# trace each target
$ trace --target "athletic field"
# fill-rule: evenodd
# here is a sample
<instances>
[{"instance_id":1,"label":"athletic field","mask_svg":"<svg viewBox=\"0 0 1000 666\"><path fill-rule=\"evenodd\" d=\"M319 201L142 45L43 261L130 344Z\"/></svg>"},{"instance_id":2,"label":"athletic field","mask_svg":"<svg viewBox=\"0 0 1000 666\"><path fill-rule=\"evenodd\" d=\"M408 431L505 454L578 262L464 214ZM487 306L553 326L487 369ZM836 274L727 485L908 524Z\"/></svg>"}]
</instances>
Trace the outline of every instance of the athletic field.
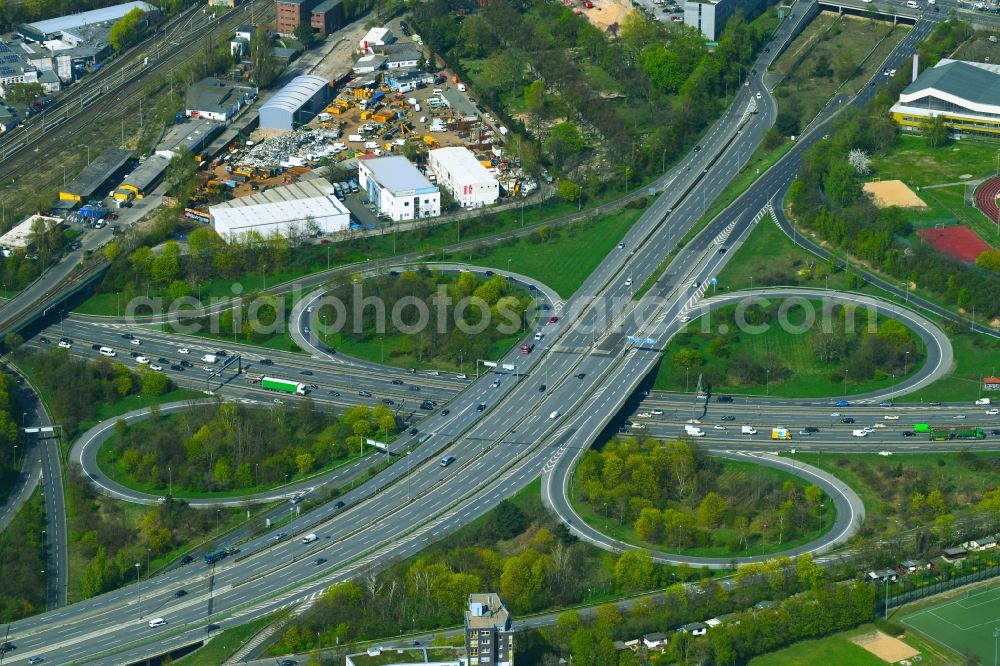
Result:
<instances>
[{"instance_id":1,"label":"athletic field","mask_svg":"<svg viewBox=\"0 0 1000 666\"><path fill-rule=\"evenodd\" d=\"M1000 584L994 582L988 586L975 589L946 601L902 617L900 621L961 655L968 651L974 653L982 664L994 664L994 628L1000 627Z\"/></svg>"}]
</instances>

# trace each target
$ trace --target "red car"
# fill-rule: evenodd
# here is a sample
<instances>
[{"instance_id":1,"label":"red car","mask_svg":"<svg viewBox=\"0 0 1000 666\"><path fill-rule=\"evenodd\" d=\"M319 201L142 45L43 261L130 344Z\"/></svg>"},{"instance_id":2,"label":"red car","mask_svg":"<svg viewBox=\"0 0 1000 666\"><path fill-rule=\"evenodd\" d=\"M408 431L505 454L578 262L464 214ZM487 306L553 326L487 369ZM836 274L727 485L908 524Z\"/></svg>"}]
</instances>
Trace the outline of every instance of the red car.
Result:
<instances>
[{"instance_id":1,"label":"red car","mask_svg":"<svg viewBox=\"0 0 1000 666\"><path fill-rule=\"evenodd\" d=\"M558 317L556 316L552 316L551 318L550 316L549 323L552 324L557 323L558 321Z\"/></svg>"},{"instance_id":2,"label":"red car","mask_svg":"<svg viewBox=\"0 0 1000 666\"><path fill-rule=\"evenodd\" d=\"M590 9L594 7L593 2L590 1L592 0L584 0L583 5L585 8Z\"/></svg>"}]
</instances>

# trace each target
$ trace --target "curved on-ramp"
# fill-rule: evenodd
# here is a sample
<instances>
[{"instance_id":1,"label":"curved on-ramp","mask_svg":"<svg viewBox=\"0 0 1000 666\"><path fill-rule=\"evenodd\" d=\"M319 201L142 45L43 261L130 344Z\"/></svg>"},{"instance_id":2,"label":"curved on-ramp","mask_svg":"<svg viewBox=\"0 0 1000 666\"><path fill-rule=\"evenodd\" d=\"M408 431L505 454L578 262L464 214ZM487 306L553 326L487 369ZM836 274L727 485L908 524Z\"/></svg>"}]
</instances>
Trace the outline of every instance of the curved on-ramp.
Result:
<instances>
[{"instance_id":1,"label":"curved on-ramp","mask_svg":"<svg viewBox=\"0 0 1000 666\"><path fill-rule=\"evenodd\" d=\"M568 527L578 537L600 548L611 551L640 550L648 553L658 563L727 568L735 564L765 561L780 556L794 556L806 553L821 555L850 539L858 530L864 518L864 507L858 495L848 486L833 476L817 468L771 454L719 448L705 448L713 456L746 461L784 470L817 485L832 498L837 512L833 528L822 536L806 544L768 555L722 558L689 556L642 548L610 537L588 524L576 513L568 499L569 482L579 460L587 449L577 446L574 455L564 456L544 475L542 486L543 500ZM865 399L876 400L907 393L929 384L948 373L953 363L953 351L950 341L940 328L916 312L895 304L859 294L842 294L825 290L780 288L739 292L713 297L699 303L690 310L693 319L708 313L713 309L749 299L780 298L814 300L818 298L830 301L867 307L878 315L889 316L904 323L920 337L927 350L927 360L919 370L887 392L868 394Z\"/></svg>"}]
</instances>

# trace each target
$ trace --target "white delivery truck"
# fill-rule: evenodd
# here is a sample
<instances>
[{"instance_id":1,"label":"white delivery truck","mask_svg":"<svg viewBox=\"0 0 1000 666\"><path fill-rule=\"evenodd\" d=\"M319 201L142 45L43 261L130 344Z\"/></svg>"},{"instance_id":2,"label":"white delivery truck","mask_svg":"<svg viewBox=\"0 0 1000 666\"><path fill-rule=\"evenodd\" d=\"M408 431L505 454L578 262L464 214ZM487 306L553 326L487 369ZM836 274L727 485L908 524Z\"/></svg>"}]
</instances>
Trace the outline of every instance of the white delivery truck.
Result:
<instances>
[{"instance_id":1,"label":"white delivery truck","mask_svg":"<svg viewBox=\"0 0 1000 666\"><path fill-rule=\"evenodd\" d=\"M991 399L989 398L980 398L975 400L975 405L980 406L986 405L990 405L991 403Z\"/></svg>"},{"instance_id":2,"label":"white delivery truck","mask_svg":"<svg viewBox=\"0 0 1000 666\"><path fill-rule=\"evenodd\" d=\"M868 435L868 431L864 429L854 429L851 434L855 437L865 437Z\"/></svg>"},{"instance_id":3,"label":"white delivery truck","mask_svg":"<svg viewBox=\"0 0 1000 666\"><path fill-rule=\"evenodd\" d=\"M747 425L743 425L741 429L741 434L754 435L758 432L753 426Z\"/></svg>"},{"instance_id":4,"label":"white delivery truck","mask_svg":"<svg viewBox=\"0 0 1000 666\"><path fill-rule=\"evenodd\" d=\"M705 432L700 428L695 426L687 425L685 427L685 431L688 436L697 437L701 437L705 436Z\"/></svg>"},{"instance_id":5,"label":"white delivery truck","mask_svg":"<svg viewBox=\"0 0 1000 666\"><path fill-rule=\"evenodd\" d=\"M218 359L217 355L211 354L206 354L201 357L201 361L206 363L215 364Z\"/></svg>"},{"instance_id":6,"label":"white delivery truck","mask_svg":"<svg viewBox=\"0 0 1000 666\"><path fill-rule=\"evenodd\" d=\"M316 533L311 533L306 535L302 539L302 543L308 544L317 541L318 537Z\"/></svg>"}]
</instances>

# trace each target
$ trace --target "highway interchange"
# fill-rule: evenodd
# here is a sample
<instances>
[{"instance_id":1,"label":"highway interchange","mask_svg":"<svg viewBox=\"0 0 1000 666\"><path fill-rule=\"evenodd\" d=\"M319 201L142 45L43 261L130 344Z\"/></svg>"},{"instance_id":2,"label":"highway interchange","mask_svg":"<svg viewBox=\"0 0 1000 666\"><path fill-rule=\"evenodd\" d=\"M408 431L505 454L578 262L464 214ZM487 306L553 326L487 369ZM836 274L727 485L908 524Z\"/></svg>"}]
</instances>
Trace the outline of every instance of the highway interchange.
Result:
<instances>
[{"instance_id":1,"label":"highway interchange","mask_svg":"<svg viewBox=\"0 0 1000 666\"><path fill-rule=\"evenodd\" d=\"M679 252L655 286L636 302L633 291L651 275L711 202L701 192L719 192L739 170L775 117L770 93L754 78L693 152L663 178L658 188L664 191L628 233L620 250L611 253L575 294L558 308L560 322L544 327L545 336L532 355L511 354L505 361L518 364L518 378L509 373L469 381L447 376L415 376L403 370L375 369L200 340L71 317L42 333L51 339L74 338L74 352L94 354L89 344L114 342L122 352L132 346L120 336L129 331L142 338L141 353L179 361L177 349L242 351L247 364L259 363L264 352L289 379L307 369L300 381L317 383L316 400L342 406L355 403L357 390L370 390L376 399L392 399L416 415L414 392L443 406L420 420L404 459L341 497L344 507L324 503L293 521L289 538L276 541L270 533L242 542L240 555L210 567L196 562L108 594L14 623L9 638L19 646L6 663L21 663L39 653L50 662L124 663L204 639L207 633L313 599L328 585L414 552L479 515L541 474L546 501L553 506L565 495L560 489L576 458L594 442L638 390L659 358L656 350L625 345L625 335L656 339L660 348L700 303L705 283L731 255L717 253L722 242L733 251L756 223L769 223L768 203L777 202L793 178L798 158L845 100L831 104L798 146ZM754 422L762 433L772 425L821 425L821 433L794 447L852 446L846 429L832 423L828 405L762 400L757 406L735 403L724 408L740 423ZM649 420L648 434L676 435L689 417L714 425L718 404L698 405L691 397L647 396L641 407L665 411ZM731 432L710 430L705 442L710 451L785 461L760 452L738 453L747 447L778 449L775 442L748 442ZM835 486L830 492L843 507L833 535L814 547L818 553L846 537L857 522L857 503L848 489ZM932 26L920 21L886 62L897 67ZM899 429L913 421L957 411L949 408L892 408L900 413ZM231 382L219 392L229 398L267 402L273 395ZM877 430L861 444L868 448L912 447L901 437L892 443L894 429ZM792 27L786 24L756 65L763 72ZM842 408L874 422L886 410L867 406ZM304 545L297 537L314 530L321 539ZM148 617L166 617L166 627L149 628ZM201 371L196 366L175 377L182 383ZM457 460L444 468L438 461L445 450ZM760 92L759 114L745 114ZM297 486L281 489L282 494L301 491ZM943 364L928 363L928 372ZM971 420L975 411L962 407Z\"/></svg>"}]
</instances>

